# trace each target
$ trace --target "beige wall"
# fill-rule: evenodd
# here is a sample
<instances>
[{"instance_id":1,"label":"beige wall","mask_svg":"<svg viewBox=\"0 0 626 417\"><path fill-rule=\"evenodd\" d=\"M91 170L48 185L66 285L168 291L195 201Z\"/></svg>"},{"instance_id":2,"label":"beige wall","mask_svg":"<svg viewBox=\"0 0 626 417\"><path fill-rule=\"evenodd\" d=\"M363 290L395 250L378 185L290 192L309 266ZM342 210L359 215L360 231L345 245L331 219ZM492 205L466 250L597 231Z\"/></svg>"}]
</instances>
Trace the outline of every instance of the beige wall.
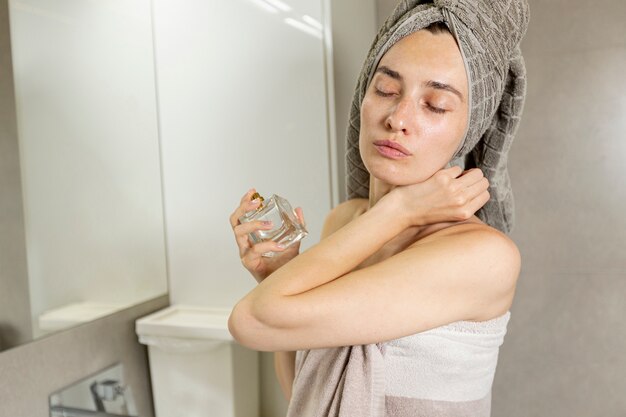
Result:
<instances>
[{"instance_id":1,"label":"beige wall","mask_svg":"<svg viewBox=\"0 0 626 417\"><path fill-rule=\"evenodd\" d=\"M376 0L377 14L377 20L378 26L382 25L386 19L391 13L399 1L396 0Z\"/></svg>"},{"instance_id":2,"label":"beige wall","mask_svg":"<svg viewBox=\"0 0 626 417\"><path fill-rule=\"evenodd\" d=\"M523 264L508 334L502 349L494 386L493 416L547 416L555 417L626 416L626 361L623 357L626 333L622 318L626 315L626 180L622 164L626 158L626 88L623 74L626 67L626 1L607 0L600 3L577 0L530 0L531 18L529 30L522 46L528 69L528 94L522 124L510 155L510 172L516 203L517 225L512 235L522 252Z\"/></svg>"},{"instance_id":3,"label":"beige wall","mask_svg":"<svg viewBox=\"0 0 626 417\"><path fill-rule=\"evenodd\" d=\"M32 340L29 298L23 211L18 142L13 79L7 0L0 0L0 273L2 277L0 291L0 351L7 348Z\"/></svg>"}]
</instances>

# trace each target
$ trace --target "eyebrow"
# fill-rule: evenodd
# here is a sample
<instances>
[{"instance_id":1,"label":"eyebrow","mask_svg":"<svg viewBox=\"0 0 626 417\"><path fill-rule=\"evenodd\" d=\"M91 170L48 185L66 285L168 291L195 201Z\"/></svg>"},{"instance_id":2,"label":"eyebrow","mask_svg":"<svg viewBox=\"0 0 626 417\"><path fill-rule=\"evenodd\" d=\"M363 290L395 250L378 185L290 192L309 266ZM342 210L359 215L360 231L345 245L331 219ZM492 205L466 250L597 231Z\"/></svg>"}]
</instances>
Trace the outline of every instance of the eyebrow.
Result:
<instances>
[{"instance_id":1,"label":"eyebrow","mask_svg":"<svg viewBox=\"0 0 626 417\"><path fill-rule=\"evenodd\" d=\"M431 88L442 90L450 92L456 95L464 102L464 97L457 89L450 85L442 82L431 80L429 80L421 84L426 87ZM390 77L399 81L403 81L403 77L398 72L391 69L385 66L381 66L377 68L376 73L380 72Z\"/></svg>"}]
</instances>

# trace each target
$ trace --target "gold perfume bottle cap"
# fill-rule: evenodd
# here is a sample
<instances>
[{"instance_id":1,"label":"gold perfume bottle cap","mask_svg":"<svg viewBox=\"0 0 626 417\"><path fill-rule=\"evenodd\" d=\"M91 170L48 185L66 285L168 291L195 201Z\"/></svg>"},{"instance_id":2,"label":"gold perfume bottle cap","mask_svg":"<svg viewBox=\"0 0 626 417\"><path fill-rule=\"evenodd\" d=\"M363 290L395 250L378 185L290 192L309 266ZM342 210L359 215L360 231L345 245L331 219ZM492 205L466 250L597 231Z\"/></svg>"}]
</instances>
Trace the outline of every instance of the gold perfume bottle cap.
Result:
<instances>
[{"instance_id":1,"label":"gold perfume bottle cap","mask_svg":"<svg viewBox=\"0 0 626 417\"><path fill-rule=\"evenodd\" d=\"M251 201L258 198L259 200L260 198L260 204L258 208L255 210L257 211L261 210L263 207L264 198L257 192L256 192L252 195L251 200Z\"/></svg>"}]
</instances>

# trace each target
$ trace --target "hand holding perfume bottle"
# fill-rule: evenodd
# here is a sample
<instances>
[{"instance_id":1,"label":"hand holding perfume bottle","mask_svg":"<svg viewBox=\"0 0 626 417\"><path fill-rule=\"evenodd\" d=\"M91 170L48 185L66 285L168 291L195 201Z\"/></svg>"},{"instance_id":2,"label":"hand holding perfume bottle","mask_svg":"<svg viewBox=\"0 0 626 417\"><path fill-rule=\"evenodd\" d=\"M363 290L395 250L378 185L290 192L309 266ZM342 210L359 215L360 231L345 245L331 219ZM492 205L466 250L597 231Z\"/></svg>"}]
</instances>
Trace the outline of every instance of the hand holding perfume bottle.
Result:
<instances>
[{"instance_id":1,"label":"hand holding perfume bottle","mask_svg":"<svg viewBox=\"0 0 626 417\"><path fill-rule=\"evenodd\" d=\"M273 195L268 199L263 198L252 188L242 198L239 206L230 217L230 223L233 228L243 264L259 282L298 254L301 239L305 237L308 233L305 227L304 217L301 208L293 210L288 201L278 195Z\"/></svg>"}]
</instances>

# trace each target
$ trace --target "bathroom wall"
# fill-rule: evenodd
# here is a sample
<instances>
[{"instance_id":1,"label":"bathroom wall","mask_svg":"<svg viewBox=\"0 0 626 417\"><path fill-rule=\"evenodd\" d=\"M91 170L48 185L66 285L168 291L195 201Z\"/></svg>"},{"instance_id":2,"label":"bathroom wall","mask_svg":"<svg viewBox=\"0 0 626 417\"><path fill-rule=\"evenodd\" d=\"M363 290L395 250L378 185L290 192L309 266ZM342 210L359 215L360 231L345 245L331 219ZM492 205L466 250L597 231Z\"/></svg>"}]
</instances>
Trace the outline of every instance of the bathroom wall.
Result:
<instances>
[{"instance_id":1,"label":"bathroom wall","mask_svg":"<svg viewBox=\"0 0 626 417\"><path fill-rule=\"evenodd\" d=\"M22 199L21 177L19 165L19 152L13 79L11 47L9 25L8 0L0 0L0 197L0 258L0 274L4 283L0 295L0 350L29 341L32 337L24 226Z\"/></svg>"},{"instance_id":2,"label":"bathroom wall","mask_svg":"<svg viewBox=\"0 0 626 417\"><path fill-rule=\"evenodd\" d=\"M182 2L154 0L154 30L168 253L171 298L173 303L221 307L231 307L257 284L241 265L229 218L248 189L255 187L266 199L275 193L302 207L310 235L303 240L301 248L306 249L319 238L324 215L333 205L333 175L330 157L334 137L329 136L329 116L327 107L325 45L320 31L304 21L324 22L322 1L296 0L281 2L282 9L270 6L270 2L243 0L224 2L189 0Z\"/></svg>"},{"instance_id":3,"label":"bathroom wall","mask_svg":"<svg viewBox=\"0 0 626 417\"><path fill-rule=\"evenodd\" d=\"M134 328L134 320L169 305L168 296L160 296L107 317L1 352L0 361L0 417L49 417L48 398L51 393L104 368L119 362L123 364L127 381L133 392L138 411L142 417L153 417L152 401L146 347L138 343ZM29 297L22 204L20 170L18 162L18 143L15 101L13 89L13 73L9 25L8 0L0 0L0 196L0 273L4 282L11 285L0 292L0 332L7 342L27 342L32 336L28 330L18 333L12 331L16 324L27 330L30 319Z\"/></svg>"},{"instance_id":4,"label":"bathroom wall","mask_svg":"<svg viewBox=\"0 0 626 417\"><path fill-rule=\"evenodd\" d=\"M85 3L81 0L50 2L43 0L15 0L10 2L11 43L23 202L30 298L34 337L44 334L46 329L39 329L39 317L43 312L77 302L105 303L119 309L154 297L167 291L159 145L150 0L114 0Z\"/></svg>"},{"instance_id":5,"label":"bathroom wall","mask_svg":"<svg viewBox=\"0 0 626 417\"><path fill-rule=\"evenodd\" d=\"M531 18L528 34L522 46L528 69L528 94L522 124L510 155L510 171L516 203L517 224L512 236L521 250L523 262L508 335L502 350L494 388L494 416L549 416L555 417L626 416L626 361L623 357L626 335L623 319L626 315L626 185L623 169L626 152L626 91L623 73L626 66L626 2L619 0L588 2L580 0L530 0Z\"/></svg>"},{"instance_id":6,"label":"bathroom wall","mask_svg":"<svg viewBox=\"0 0 626 417\"><path fill-rule=\"evenodd\" d=\"M521 250L523 262L507 336L502 347L494 383L492 415L512 417L550 416L555 417L621 416L626 414L626 361L623 357L626 335L623 322L626 312L626 179L623 173L623 163L626 157L626 92L623 73L626 66L626 2L619 0L588 2L581 0L529 0L531 11L530 27L522 46L528 73L528 91L522 123L510 153L509 169L516 203L517 224L511 236ZM397 1L378 0L379 24L392 10Z\"/></svg>"},{"instance_id":7,"label":"bathroom wall","mask_svg":"<svg viewBox=\"0 0 626 417\"><path fill-rule=\"evenodd\" d=\"M377 19L378 27L383 24L386 19L391 13L397 4L399 0L376 0L376 7Z\"/></svg>"},{"instance_id":8,"label":"bathroom wall","mask_svg":"<svg viewBox=\"0 0 626 417\"><path fill-rule=\"evenodd\" d=\"M117 363L123 363L127 385L131 388L136 404L137 411L141 417L154 417L149 376L148 360L146 347L138 343L135 331L135 320L168 305L168 296L162 296L114 314L0 353L0 417L49 417L48 399L50 394L98 371Z\"/></svg>"}]
</instances>

